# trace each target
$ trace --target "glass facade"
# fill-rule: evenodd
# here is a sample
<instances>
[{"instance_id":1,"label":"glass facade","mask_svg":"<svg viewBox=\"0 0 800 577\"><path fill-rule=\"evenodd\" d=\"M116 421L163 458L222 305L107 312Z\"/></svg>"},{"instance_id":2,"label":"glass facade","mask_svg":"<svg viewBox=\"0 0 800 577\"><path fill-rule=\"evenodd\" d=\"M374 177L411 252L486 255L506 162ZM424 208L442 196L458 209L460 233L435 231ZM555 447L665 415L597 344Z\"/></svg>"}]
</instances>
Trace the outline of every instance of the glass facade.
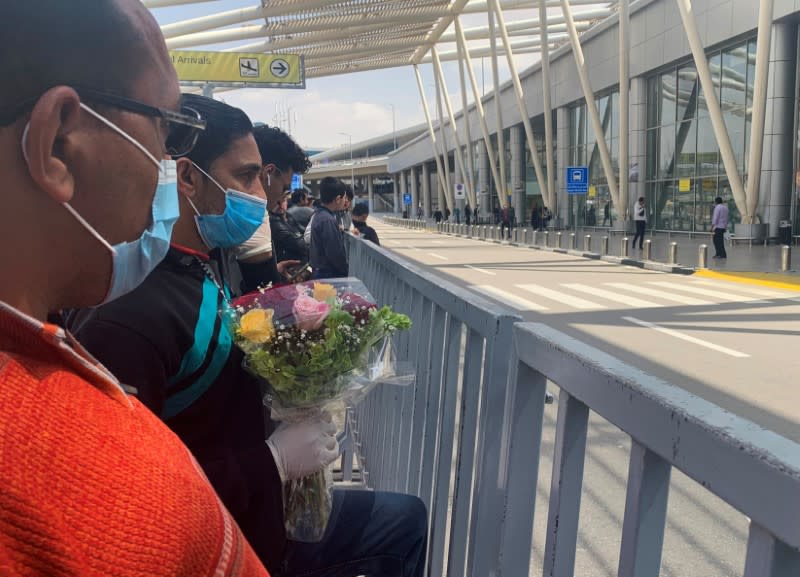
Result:
<instances>
[{"instance_id":1,"label":"glass facade","mask_svg":"<svg viewBox=\"0 0 800 577\"><path fill-rule=\"evenodd\" d=\"M707 104L693 62L689 62L663 72L648 79L647 96L647 164L645 174L647 200L650 207L649 226L664 230L696 232L710 232L714 199L719 195L727 202L732 223L741 222L740 214L734 203L712 126ZM709 55L709 65L740 174L745 177L749 142L755 61L755 43L753 39Z\"/></svg>"},{"instance_id":2,"label":"glass facade","mask_svg":"<svg viewBox=\"0 0 800 577\"><path fill-rule=\"evenodd\" d=\"M595 132L589 118L585 102L579 102L568 109L569 127L569 151L568 156L571 166L589 166L589 193L585 195L569 195L569 226L580 226L611 226L618 216L612 204L608 184L601 160ZM619 179L619 90L595 97L604 134L604 139L608 147L615 179Z\"/></svg>"}]
</instances>

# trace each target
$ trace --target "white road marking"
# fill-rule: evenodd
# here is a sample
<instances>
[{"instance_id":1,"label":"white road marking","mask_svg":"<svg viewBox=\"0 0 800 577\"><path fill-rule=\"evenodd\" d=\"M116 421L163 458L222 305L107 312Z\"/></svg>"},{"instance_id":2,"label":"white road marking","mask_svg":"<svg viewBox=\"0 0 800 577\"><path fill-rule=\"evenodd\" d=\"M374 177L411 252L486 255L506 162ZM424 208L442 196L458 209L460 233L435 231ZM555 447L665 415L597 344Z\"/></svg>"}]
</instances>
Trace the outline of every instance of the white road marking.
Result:
<instances>
[{"instance_id":1,"label":"white road marking","mask_svg":"<svg viewBox=\"0 0 800 577\"><path fill-rule=\"evenodd\" d=\"M603 305L577 297L570 296L558 291L550 289L534 284L517 284L516 287L546 298L562 303L580 310L601 309L608 308Z\"/></svg>"},{"instance_id":2,"label":"white road marking","mask_svg":"<svg viewBox=\"0 0 800 577\"><path fill-rule=\"evenodd\" d=\"M483 293L505 304L510 305L519 310L528 310L541 311L548 310L547 307L520 297L511 293L496 288L490 285L473 285L468 288Z\"/></svg>"},{"instance_id":3,"label":"white road marking","mask_svg":"<svg viewBox=\"0 0 800 577\"><path fill-rule=\"evenodd\" d=\"M492 276L496 276L495 272L490 271L470 265L463 265L467 268L488 275Z\"/></svg>"},{"instance_id":4,"label":"white road marking","mask_svg":"<svg viewBox=\"0 0 800 577\"><path fill-rule=\"evenodd\" d=\"M429 255L439 259L442 260L446 261L449 260L448 258L443 256L436 253L428 253Z\"/></svg>"},{"instance_id":5,"label":"white road marking","mask_svg":"<svg viewBox=\"0 0 800 577\"><path fill-rule=\"evenodd\" d=\"M739 295L717 290L705 289L694 286L668 282L662 281L652 281L647 284L659 286L676 290L714 297L721 300L725 300L735 302L747 302L755 304L764 304L768 301L759 300L749 296Z\"/></svg>"},{"instance_id":6,"label":"white road marking","mask_svg":"<svg viewBox=\"0 0 800 577\"><path fill-rule=\"evenodd\" d=\"M662 326L635 318L625 316L623 319L634 324L660 332L678 339L693 343L718 352L737 358L748 358L750 355L688 335L682 333Z\"/></svg>"},{"instance_id":7,"label":"white road marking","mask_svg":"<svg viewBox=\"0 0 800 577\"><path fill-rule=\"evenodd\" d=\"M562 286L581 292L600 297L605 299L634 307L645 308L658 308L664 306L657 303L602 289L578 283L565 283L560 286Z\"/></svg>"},{"instance_id":8,"label":"white road marking","mask_svg":"<svg viewBox=\"0 0 800 577\"><path fill-rule=\"evenodd\" d=\"M657 289L645 287L628 283L604 283L607 285L618 289L641 294L650 296L654 296L671 302L675 302L687 305L710 305L715 303L688 296L670 293Z\"/></svg>"},{"instance_id":9,"label":"white road marking","mask_svg":"<svg viewBox=\"0 0 800 577\"><path fill-rule=\"evenodd\" d=\"M432 240L431 243L436 244L442 245L447 244L444 241Z\"/></svg>"}]
</instances>

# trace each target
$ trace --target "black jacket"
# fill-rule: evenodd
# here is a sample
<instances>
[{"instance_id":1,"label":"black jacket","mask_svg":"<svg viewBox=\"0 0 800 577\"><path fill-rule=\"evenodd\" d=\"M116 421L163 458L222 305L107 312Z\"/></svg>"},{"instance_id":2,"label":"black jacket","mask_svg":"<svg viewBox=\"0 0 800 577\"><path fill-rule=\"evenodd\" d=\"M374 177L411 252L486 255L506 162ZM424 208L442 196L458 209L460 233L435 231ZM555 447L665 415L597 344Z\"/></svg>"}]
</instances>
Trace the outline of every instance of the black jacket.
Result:
<instances>
[{"instance_id":1,"label":"black jacket","mask_svg":"<svg viewBox=\"0 0 800 577\"><path fill-rule=\"evenodd\" d=\"M305 206L293 206L288 209L287 213L290 218L290 224L295 224L298 228L298 232L303 234L315 210L314 208Z\"/></svg>"},{"instance_id":2,"label":"black jacket","mask_svg":"<svg viewBox=\"0 0 800 577\"><path fill-rule=\"evenodd\" d=\"M347 277L349 268L344 246L344 240L335 215L324 206L318 208L311 222L311 236L310 259L311 265L314 270L314 278L332 278Z\"/></svg>"},{"instance_id":3,"label":"black jacket","mask_svg":"<svg viewBox=\"0 0 800 577\"><path fill-rule=\"evenodd\" d=\"M380 246L379 238L375 229L369 226L364 222L357 221L353 221L353 224L363 238L372 242Z\"/></svg>"},{"instance_id":4,"label":"black jacket","mask_svg":"<svg viewBox=\"0 0 800 577\"><path fill-rule=\"evenodd\" d=\"M218 288L206 273L200 257L172 247L166 258L136 291L97 309L82 311L72 316L68 325L83 345L124 383L137 389L137 397L176 433L191 451L259 557L273 574L279 572L286 542L283 520L282 485L271 453L264 440L272 426L264 412L260 384L242 369L243 353L233 345L231 335L218 313L223 300ZM226 293L229 287L217 269L214 274ZM213 261L204 261L207 266L216 268Z\"/></svg>"},{"instance_id":5,"label":"black jacket","mask_svg":"<svg viewBox=\"0 0 800 577\"><path fill-rule=\"evenodd\" d=\"M298 231L298 227L292 225L287 214L277 214L270 212L270 223L271 237L274 251L278 262L289 260L297 260L304 263L309 261L309 250L303 238L303 233Z\"/></svg>"}]
</instances>

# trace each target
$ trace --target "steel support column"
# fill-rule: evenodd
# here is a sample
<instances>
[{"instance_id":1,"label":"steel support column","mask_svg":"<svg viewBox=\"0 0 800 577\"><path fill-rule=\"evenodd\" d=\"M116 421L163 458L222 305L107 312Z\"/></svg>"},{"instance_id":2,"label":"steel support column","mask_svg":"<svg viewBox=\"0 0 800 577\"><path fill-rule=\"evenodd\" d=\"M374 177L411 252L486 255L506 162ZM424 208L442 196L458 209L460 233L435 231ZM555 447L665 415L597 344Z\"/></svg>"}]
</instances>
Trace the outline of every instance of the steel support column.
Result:
<instances>
[{"instance_id":1,"label":"steel support column","mask_svg":"<svg viewBox=\"0 0 800 577\"><path fill-rule=\"evenodd\" d=\"M442 164L444 171L443 177L444 185L438 196L438 201L439 207L444 212L445 207L449 207L452 212L453 209L451 195L451 186L450 171L449 154L446 135L444 129L444 125L442 111L442 88L438 77L434 72L437 118L442 159Z\"/></svg>"},{"instance_id":2,"label":"steel support column","mask_svg":"<svg viewBox=\"0 0 800 577\"><path fill-rule=\"evenodd\" d=\"M461 175L462 182L466 180L466 171L463 157L462 144L455 122L455 118L449 93L446 84L441 63L439 59L437 50L434 46L431 51L434 61L434 70L441 87L442 95L443 96L455 144L454 154L457 168ZM450 209L455 210L455 203ZM448 194L453 193L452 189Z\"/></svg>"},{"instance_id":3,"label":"steel support column","mask_svg":"<svg viewBox=\"0 0 800 577\"><path fill-rule=\"evenodd\" d=\"M437 166L437 172L440 183L439 185L446 189L446 183L443 179L443 174L437 141L430 114L424 88L419 70L418 65L414 65L414 69L423 108L427 123L433 151L433 155ZM427 205L424 207L426 219L430 216L430 190L428 190ZM426 165L423 165L423 175L426 170ZM425 186L424 175L423 177L423 187ZM429 181L427 186L430 186Z\"/></svg>"},{"instance_id":4,"label":"steel support column","mask_svg":"<svg viewBox=\"0 0 800 577\"><path fill-rule=\"evenodd\" d=\"M749 156L748 161L746 199L747 210L745 223L754 223L756 216L756 212L759 201L764 136L769 70L769 59L771 40L773 13L773 0L760 0L754 86Z\"/></svg>"},{"instance_id":5,"label":"steel support column","mask_svg":"<svg viewBox=\"0 0 800 577\"><path fill-rule=\"evenodd\" d=\"M548 29L547 0L540 0L539 9L539 17L541 41L541 56L543 88L543 99L545 130L546 163L547 169L546 182L539 182L543 195L544 202L556 215L558 211L558 197L555 188L555 176L553 142L552 113Z\"/></svg>"},{"instance_id":6,"label":"steel support column","mask_svg":"<svg viewBox=\"0 0 800 577\"><path fill-rule=\"evenodd\" d=\"M410 169L410 185L412 201L409 207L408 217L412 219L416 218L418 208L422 205L419 197L418 178L418 172L417 167L413 166Z\"/></svg>"},{"instance_id":7,"label":"steel support column","mask_svg":"<svg viewBox=\"0 0 800 577\"><path fill-rule=\"evenodd\" d=\"M545 179L551 177L552 173L545 175L543 171L527 107L524 94L514 60L502 11L499 0L492 0L492 2L503 41L511 76L515 89L515 93L523 124L529 149L530 149L536 177L541 187L549 186ZM549 83L548 88L545 92L549 102ZM549 115L545 112L546 123ZM552 137L550 144L552 150ZM502 172L502 160L501 162L501 174ZM512 181L513 186L517 184ZM549 198L549 193L545 198Z\"/></svg>"},{"instance_id":8,"label":"steel support column","mask_svg":"<svg viewBox=\"0 0 800 577\"><path fill-rule=\"evenodd\" d=\"M691 0L676 0L678 5L684 27L693 56L700 82L709 112L713 130L719 147L725 170L733 195L736 205L743 217L744 222L748 222L746 194L737 168L737 164L731 143L709 67L707 58L700 37L692 9Z\"/></svg>"},{"instance_id":9,"label":"steel support column","mask_svg":"<svg viewBox=\"0 0 800 577\"><path fill-rule=\"evenodd\" d=\"M457 52L459 56L459 73L462 104L462 116L464 120L466 139L467 178L468 182L467 192L472 208L477 207L477 189L475 179L474 147L471 132L469 112L467 99L466 84L464 69L466 65L461 45L457 43Z\"/></svg>"},{"instance_id":10,"label":"steel support column","mask_svg":"<svg viewBox=\"0 0 800 577\"><path fill-rule=\"evenodd\" d=\"M630 51L629 30L630 23L629 0L619 0L619 75L620 93L619 104L620 108L619 171L619 203L616 208L624 220L628 220L629 204L629 145L630 123L629 93L630 89L630 64L629 55Z\"/></svg>"},{"instance_id":11,"label":"steel support column","mask_svg":"<svg viewBox=\"0 0 800 577\"><path fill-rule=\"evenodd\" d=\"M428 163L423 162L422 167L422 181L423 203L423 215L425 219L431 218L432 211L431 208L431 177Z\"/></svg>"},{"instance_id":12,"label":"steel support column","mask_svg":"<svg viewBox=\"0 0 800 577\"><path fill-rule=\"evenodd\" d=\"M503 201L500 194L500 181L494 156L489 152L493 149L484 110L473 67L471 58L460 22L460 18L455 18L455 24L458 41L465 58L477 111L479 116L482 133L492 177L496 185L498 200L502 205ZM487 197L487 202L480 202L485 211L491 212L488 205L490 197Z\"/></svg>"},{"instance_id":13,"label":"steel support column","mask_svg":"<svg viewBox=\"0 0 800 577\"><path fill-rule=\"evenodd\" d=\"M575 61L579 77L586 102L588 113L597 139L596 142L612 200L616 206L619 206L619 198L617 182L613 169L603 127L586 68L584 56L571 10L569 0L561 0L562 11L566 21Z\"/></svg>"},{"instance_id":14,"label":"steel support column","mask_svg":"<svg viewBox=\"0 0 800 577\"><path fill-rule=\"evenodd\" d=\"M493 83L494 91L493 98L495 106L496 126L497 155L499 162L499 174L501 185L498 191L501 198L500 206L502 207L508 200L507 177L505 151L505 141L502 114L502 109L500 99L500 87L496 37L494 12L489 4L488 8L488 21L490 37L490 45ZM512 73L512 77L517 76Z\"/></svg>"}]
</instances>

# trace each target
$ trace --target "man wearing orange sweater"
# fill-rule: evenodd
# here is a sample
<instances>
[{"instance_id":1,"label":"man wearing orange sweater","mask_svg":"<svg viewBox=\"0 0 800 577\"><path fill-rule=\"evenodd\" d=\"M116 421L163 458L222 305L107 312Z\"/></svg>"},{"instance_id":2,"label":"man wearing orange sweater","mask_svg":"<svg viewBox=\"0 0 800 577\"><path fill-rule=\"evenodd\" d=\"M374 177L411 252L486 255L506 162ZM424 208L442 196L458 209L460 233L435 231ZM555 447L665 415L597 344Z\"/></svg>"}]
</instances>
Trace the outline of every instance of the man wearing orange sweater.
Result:
<instances>
[{"instance_id":1,"label":"man wearing orange sweater","mask_svg":"<svg viewBox=\"0 0 800 577\"><path fill-rule=\"evenodd\" d=\"M0 159L0 232L0 575L161 576L263 576L267 574L184 444L61 329L46 322L48 314L63 308L95 306L112 300L134 289L165 255L178 211L175 166L169 156L189 151L204 123L192 110L181 108L178 84L159 28L140 0L0 0Z\"/></svg>"}]
</instances>

